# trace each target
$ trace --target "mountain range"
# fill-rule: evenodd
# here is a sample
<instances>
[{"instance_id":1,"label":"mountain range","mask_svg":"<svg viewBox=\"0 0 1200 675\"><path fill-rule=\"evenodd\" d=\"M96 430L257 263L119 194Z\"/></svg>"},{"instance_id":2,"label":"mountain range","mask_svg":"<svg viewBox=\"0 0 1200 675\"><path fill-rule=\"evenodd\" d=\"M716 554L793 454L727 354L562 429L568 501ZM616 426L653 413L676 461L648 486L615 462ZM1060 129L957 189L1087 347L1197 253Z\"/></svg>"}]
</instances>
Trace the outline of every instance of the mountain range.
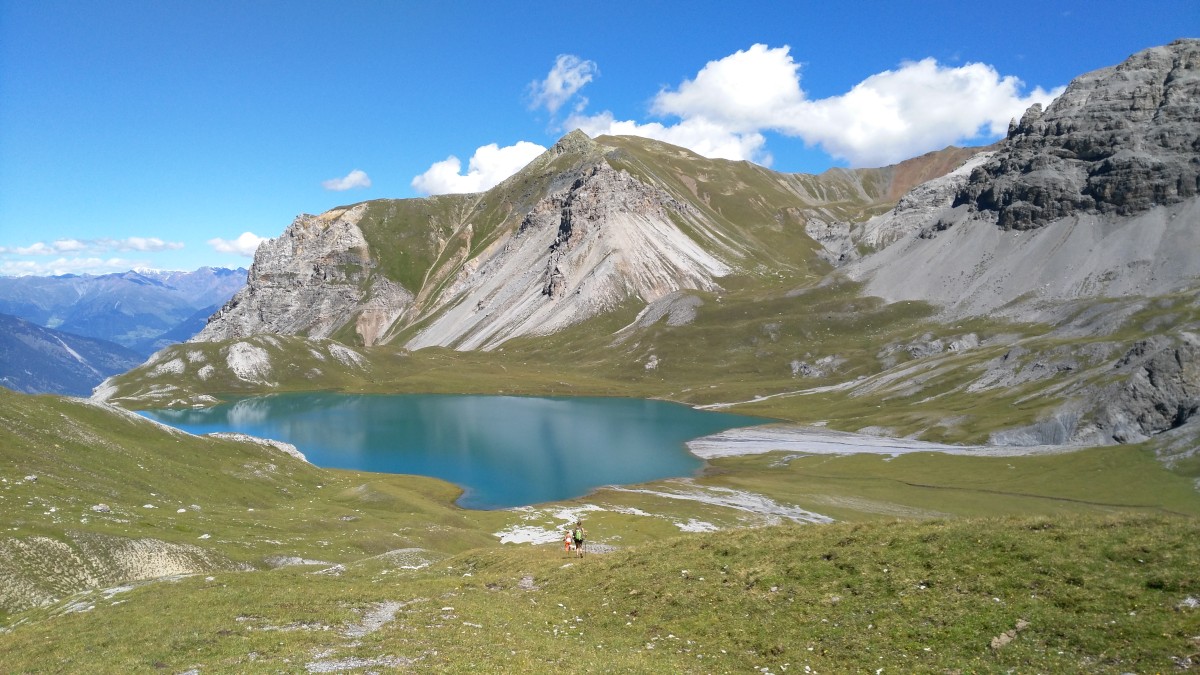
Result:
<instances>
[{"instance_id":1,"label":"mountain range","mask_svg":"<svg viewBox=\"0 0 1200 675\"><path fill-rule=\"evenodd\" d=\"M950 148L881 169L832 169L820 175L780 174L750 163L706 159L679 147L641 138L568 135L517 174L485 193L364 202L298 218L280 237L263 244L243 288L191 340L106 385L101 395L139 405L182 403L215 393L321 387L299 376L304 340L334 339L363 351L340 375L368 390L402 386L408 372L394 354L419 364L430 347L451 348L463 369L482 360L505 364L508 383L473 383L481 390L596 392L650 395L844 428L959 442L1107 444L1157 439L1171 448L1190 450L1196 433L1200 209L1197 205L1200 98L1200 41L1180 40L1078 78L1044 111L1037 105L1011 124L1007 138L988 148ZM227 364L250 350L260 355L259 376L247 379ZM556 385L527 385L533 366L557 372ZM818 390L838 403L814 409L810 395Z\"/></svg>"},{"instance_id":2,"label":"mountain range","mask_svg":"<svg viewBox=\"0 0 1200 675\"><path fill-rule=\"evenodd\" d=\"M204 267L192 272L140 270L101 275L81 275L0 277L0 313L12 315L42 327L116 343L146 356L171 343L186 339L202 328L207 317L245 284L246 270Z\"/></svg>"},{"instance_id":3,"label":"mountain range","mask_svg":"<svg viewBox=\"0 0 1200 675\"><path fill-rule=\"evenodd\" d=\"M1046 109L1032 108L992 147L944 149L888 167L787 175L748 163L707 159L660 141L570 133L523 170L485 193L363 202L301 217L259 249L246 281L189 341L160 347L143 364L105 380L88 399L0 394L0 647L16 671L337 672L392 669L548 671L597 663L620 672L800 671L1158 672L1196 667L1200 494L1200 39L1153 48L1078 78ZM654 397L781 420L704 440L708 447L755 446L751 455L708 453L704 471L692 477L601 488L579 500L491 511L458 508L459 488L432 478L316 468L287 444L235 434L191 435L129 411L213 405L223 398L300 390ZM587 517L590 554L564 561L559 545L503 545L507 534L549 533ZM3 320L7 335L59 346L62 363L93 363L85 345L16 318ZM149 321L122 301L123 319L103 322L125 340L147 338ZM782 506L817 510L843 522L820 526L779 522ZM104 281L122 288L158 288L167 282L135 272ZM801 433L823 434L829 454L786 444ZM42 312L31 292L1 294Z\"/></svg>"},{"instance_id":4,"label":"mountain range","mask_svg":"<svg viewBox=\"0 0 1200 675\"><path fill-rule=\"evenodd\" d=\"M244 285L246 270L203 268L190 272L169 272L138 270L106 275L84 275L0 277L0 321L6 329L0 335L0 384L19 392L86 396L105 378L132 369L160 348L187 340L203 328L210 314Z\"/></svg>"},{"instance_id":5,"label":"mountain range","mask_svg":"<svg viewBox=\"0 0 1200 675\"><path fill-rule=\"evenodd\" d=\"M107 341L79 336L42 327L11 315L0 314L0 381L0 385L21 393L47 393L88 397L95 386L108 377L127 371L143 362L143 356L122 346Z\"/></svg>"}]
</instances>

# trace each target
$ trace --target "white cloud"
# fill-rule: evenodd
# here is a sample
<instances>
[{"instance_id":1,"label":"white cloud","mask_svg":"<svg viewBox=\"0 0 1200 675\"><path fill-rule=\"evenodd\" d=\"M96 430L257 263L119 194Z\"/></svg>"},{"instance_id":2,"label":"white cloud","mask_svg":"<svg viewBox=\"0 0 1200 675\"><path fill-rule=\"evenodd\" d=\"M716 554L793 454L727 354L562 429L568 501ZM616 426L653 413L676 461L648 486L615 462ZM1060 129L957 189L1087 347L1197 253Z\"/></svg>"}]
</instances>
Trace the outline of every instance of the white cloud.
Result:
<instances>
[{"instance_id":1,"label":"white cloud","mask_svg":"<svg viewBox=\"0 0 1200 675\"><path fill-rule=\"evenodd\" d=\"M123 239L101 238L92 240L60 239L49 244L42 242L36 242L28 246L6 247L0 249L0 253L28 256L47 256L88 251L98 253L109 251L128 251L153 252L182 249L184 244L177 242L168 242L156 237L135 237Z\"/></svg>"},{"instance_id":2,"label":"white cloud","mask_svg":"<svg viewBox=\"0 0 1200 675\"><path fill-rule=\"evenodd\" d=\"M655 122L643 123L616 120L608 111L592 115L575 114L568 118L564 126L573 129L580 129L593 138L600 135L634 135L658 140L689 149L705 157L735 160L753 160L765 166L770 166L771 158L764 150L765 138L758 132L739 133L702 118L689 118L670 126Z\"/></svg>"},{"instance_id":3,"label":"white cloud","mask_svg":"<svg viewBox=\"0 0 1200 675\"><path fill-rule=\"evenodd\" d=\"M334 191L343 191L356 188L369 188L372 184L368 175L363 170L355 169L344 177L326 180L321 183L324 189Z\"/></svg>"},{"instance_id":4,"label":"white cloud","mask_svg":"<svg viewBox=\"0 0 1200 675\"><path fill-rule=\"evenodd\" d=\"M833 156L844 158L858 165L891 163L952 144L982 136L995 137L1004 134L1011 119L1018 118L1033 103L1047 104L1062 92L1062 86L1048 92L1038 86L1026 96L1021 96L1022 82L1014 76L1001 77L991 65L973 63L954 68L939 65L934 59L928 58L868 77L845 94L802 104L776 121L774 127L783 133L803 138L807 142L820 145Z\"/></svg>"},{"instance_id":5,"label":"white cloud","mask_svg":"<svg viewBox=\"0 0 1200 675\"><path fill-rule=\"evenodd\" d=\"M97 240L97 243L113 250L126 251L153 252L182 249L184 245L178 242L168 242L156 237L143 238L135 236L120 240Z\"/></svg>"},{"instance_id":6,"label":"white cloud","mask_svg":"<svg viewBox=\"0 0 1200 675\"><path fill-rule=\"evenodd\" d=\"M233 240L228 240L220 238L214 238L207 241L207 243L220 253L233 254L249 257L253 257L259 245L270 238L261 237L249 232L244 232Z\"/></svg>"},{"instance_id":7,"label":"white cloud","mask_svg":"<svg viewBox=\"0 0 1200 675\"><path fill-rule=\"evenodd\" d=\"M1047 91L1039 87L1022 96L1023 83L1014 76L1001 76L993 67L977 62L954 68L940 65L932 58L902 64L896 69L872 75L841 95L815 100L808 99L801 87L800 67L791 56L789 47L772 48L758 44L707 64L692 79L683 81L677 88L660 90L651 103L653 114L680 119L674 124L617 121L609 111L588 116L578 112L567 119L566 128L581 128L590 135L620 133L645 136L681 145L706 156L750 160L769 165L763 132L774 132L800 139L856 166L892 163L951 144L1004 134L1009 120L1035 102L1047 105L1063 88Z\"/></svg>"},{"instance_id":8,"label":"white cloud","mask_svg":"<svg viewBox=\"0 0 1200 675\"><path fill-rule=\"evenodd\" d=\"M675 91L663 90L654 98L651 111L660 115L673 115L683 119L702 118L733 131L749 131L775 127L780 119L804 100L799 81L799 65L792 60L788 47L773 49L758 43L749 49L706 64L693 80L685 80Z\"/></svg>"},{"instance_id":9,"label":"white cloud","mask_svg":"<svg viewBox=\"0 0 1200 675\"><path fill-rule=\"evenodd\" d=\"M444 160L435 163L425 172L413 178L411 184L414 189L425 195L480 192L488 189L514 174L547 149L543 146L525 141L520 141L515 144L501 148L495 143L479 147L469 161L466 173L462 173L461 161L453 155Z\"/></svg>"},{"instance_id":10,"label":"white cloud","mask_svg":"<svg viewBox=\"0 0 1200 675\"><path fill-rule=\"evenodd\" d=\"M530 83L531 108L545 107L553 116L560 107L585 85L591 81L598 72L598 67L593 61L581 59L576 55L564 54L558 56L553 67L544 80Z\"/></svg>"},{"instance_id":11,"label":"white cloud","mask_svg":"<svg viewBox=\"0 0 1200 675\"><path fill-rule=\"evenodd\" d=\"M71 274L103 274L126 271L138 266L138 262L120 258L112 258L104 259L95 257L83 258L61 258L48 262L33 260L0 260L0 275L9 276L41 276Z\"/></svg>"}]
</instances>

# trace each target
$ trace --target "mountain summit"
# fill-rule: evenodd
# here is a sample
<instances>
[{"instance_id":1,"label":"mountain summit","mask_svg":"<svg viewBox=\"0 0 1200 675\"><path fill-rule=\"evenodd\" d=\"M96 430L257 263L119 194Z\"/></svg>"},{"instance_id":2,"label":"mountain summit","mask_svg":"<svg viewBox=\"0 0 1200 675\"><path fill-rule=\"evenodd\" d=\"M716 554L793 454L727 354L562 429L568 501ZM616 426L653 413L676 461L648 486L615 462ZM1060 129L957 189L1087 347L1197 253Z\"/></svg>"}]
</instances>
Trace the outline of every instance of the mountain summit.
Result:
<instances>
[{"instance_id":1,"label":"mountain summit","mask_svg":"<svg viewBox=\"0 0 1200 675\"><path fill-rule=\"evenodd\" d=\"M805 232L879 213L915 184L950 170L975 151L952 148L884 169L832 170L818 176L776 173L749 163L706 159L684 149L637 137L589 137L575 130L517 174L485 193L368 202L297 218L282 236L260 246L246 288L231 300L193 340L212 341L265 333L345 338L366 345L398 341L410 348L446 346L461 350L492 349L515 337L549 334L631 302L643 306L679 290L720 291L722 277L735 273L760 278L822 274L830 268L820 257L824 252Z\"/></svg>"}]
</instances>

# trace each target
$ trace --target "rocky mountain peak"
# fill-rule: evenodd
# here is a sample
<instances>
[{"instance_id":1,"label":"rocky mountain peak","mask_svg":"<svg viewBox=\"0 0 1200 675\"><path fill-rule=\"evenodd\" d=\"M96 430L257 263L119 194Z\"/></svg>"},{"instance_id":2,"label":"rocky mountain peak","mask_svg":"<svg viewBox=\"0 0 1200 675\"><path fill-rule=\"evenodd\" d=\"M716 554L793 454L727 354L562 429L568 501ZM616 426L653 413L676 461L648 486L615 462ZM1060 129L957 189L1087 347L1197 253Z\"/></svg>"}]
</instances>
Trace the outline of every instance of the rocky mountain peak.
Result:
<instances>
[{"instance_id":1,"label":"rocky mountain peak","mask_svg":"<svg viewBox=\"0 0 1200 675\"><path fill-rule=\"evenodd\" d=\"M1013 125L995 157L973 171L967 184L958 193L953 204L986 214L994 214L1001 228L1021 230L1039 228L1054 220L1077 213L1109 213L1128 217L1156 206L1181 202L1200 193L1200 162L1196 161L1200 140L1200 40L1186 39L1139 52L1121 64L1091 72L1073 80L1063 93L1044 110L1036 103Z\"/></svg>"},{"instance_id":2,"label":"rocky mountain peak","mask_svg":"<svg viewBox=\"0 0 1200 675\"><path fill-rule=\"evenodd\" d=\"M591 152L598 146L586 133L579 129L575 129L559 139L551 149L556 155L560 155L573 152L582 154Z\"/></svg>"}]
</instances>

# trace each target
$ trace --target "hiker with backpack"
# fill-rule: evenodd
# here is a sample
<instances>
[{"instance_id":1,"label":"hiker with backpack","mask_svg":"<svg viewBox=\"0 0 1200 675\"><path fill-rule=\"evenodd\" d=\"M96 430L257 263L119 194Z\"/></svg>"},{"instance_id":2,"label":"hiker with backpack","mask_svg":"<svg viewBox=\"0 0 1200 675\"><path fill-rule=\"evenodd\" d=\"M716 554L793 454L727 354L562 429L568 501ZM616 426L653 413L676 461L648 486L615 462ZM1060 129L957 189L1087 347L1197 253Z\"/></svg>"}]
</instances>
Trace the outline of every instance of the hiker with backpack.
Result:
<instances>
[{"instance_id":1,"label":"hiker with backpack","mask_svg":"<svg viewBox=\"0 0 1200 675\"><path fill-rule=\"evenodd\" d=\"M584 554L584 540L586 534L581 522L577 520L571 532L575 547L579 554L579 557L582 558Z\"/></svg>"}]
</instances>

